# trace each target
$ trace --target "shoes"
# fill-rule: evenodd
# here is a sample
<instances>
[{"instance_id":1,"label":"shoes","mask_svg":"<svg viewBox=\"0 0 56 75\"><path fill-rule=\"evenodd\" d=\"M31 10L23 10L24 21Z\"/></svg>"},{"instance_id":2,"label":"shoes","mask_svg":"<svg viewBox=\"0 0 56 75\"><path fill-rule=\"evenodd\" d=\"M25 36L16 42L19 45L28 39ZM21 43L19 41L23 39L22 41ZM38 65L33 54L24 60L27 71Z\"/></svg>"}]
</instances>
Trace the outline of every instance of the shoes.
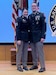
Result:
<instances>
[{"instance_id":1,"label":"shoes","mask_svg":"<svg viewBox=\"0 0 56 75\"><path fill-rule=\"evenodd\" d=\"M39 72L43 72L47 70L44 68L40 68Z\"/></svg>"},{"instance_id":2,"label":"shoes","mask_svg":"<svg viewBox=\"0 0 56 75\"><path fill-rule=\"evenodd\" d=\"M27 67L23 67L24 70L28 71L28 68Z\"/></svg>"},{"instance_id":3,"label":"shoes","mask_svg":"<svg viewBox=\"0 0 56 75\"><path fill-rule=\"evenodd\" d=\"M38 69L38 67L33 65L30 69L31 70Z\"/></svg>"},{"instance_id":4,"label":"shoes","mask_svg":"<svg viewBox=\"0 0 56 75\"><path fill-rule=\"evenodd\" d=\"M17 70L21 72L23 72L23 69L20 67L18 67Z\"/></svg>"}]
</instances>

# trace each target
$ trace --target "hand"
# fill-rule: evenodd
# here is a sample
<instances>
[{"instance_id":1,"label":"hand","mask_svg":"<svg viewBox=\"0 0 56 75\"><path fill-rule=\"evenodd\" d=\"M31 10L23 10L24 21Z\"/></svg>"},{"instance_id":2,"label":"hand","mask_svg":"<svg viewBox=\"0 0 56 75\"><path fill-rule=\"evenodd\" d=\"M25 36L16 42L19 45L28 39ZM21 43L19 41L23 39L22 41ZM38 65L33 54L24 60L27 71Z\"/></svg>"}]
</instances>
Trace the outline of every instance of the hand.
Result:
<instances>
[{"instance_id":1,"label":"hand","mask_svg":"<svg viewBox=\"0 0 56 75\"><path fill-rule=\"evenodd\" d=\"M44 38L41 38L41 42L44 42Z\"/></svg>"},{"instance_id":2,"label":"hand","mask_svg":"<svg viewBox=\"0 0 56 75\"><path fill-rule=\"evenodd\" d=\"M17 43L19 45L21 45L21 40L18 40Z\"/></svg>"}]
</instances>

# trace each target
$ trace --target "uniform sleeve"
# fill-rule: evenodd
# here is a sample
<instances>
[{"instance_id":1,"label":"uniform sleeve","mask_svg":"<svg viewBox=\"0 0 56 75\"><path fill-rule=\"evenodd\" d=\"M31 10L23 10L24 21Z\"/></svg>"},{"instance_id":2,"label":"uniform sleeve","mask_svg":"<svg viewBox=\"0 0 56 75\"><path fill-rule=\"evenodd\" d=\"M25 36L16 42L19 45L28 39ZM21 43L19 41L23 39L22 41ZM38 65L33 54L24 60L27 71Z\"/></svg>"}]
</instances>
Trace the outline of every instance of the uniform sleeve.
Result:
<instances>
[{"instance_id":1,"label":"uniform sleeve","mask_svg":"<svg viewBox=\"0 0 56 75\"><path fill-rule=\"evenodd\" d=\"M41 39L42 38L44 38L45 40L46 34L46 25L45 18L44 14L42 14L41 19L42 31Z\"/></svg>"},{"instance_id":2,"label":"uniform sleeve","mask_svg":"<svg viewBox=\"0 0 56 75\"><path fill-rule=\"evenodd\" d=\"M16 21L16 36L17 40L21 40L20 36L21 34L20 30L20 26L21 22L19 18L17 18Z\"/></svg>"}]
</instances>

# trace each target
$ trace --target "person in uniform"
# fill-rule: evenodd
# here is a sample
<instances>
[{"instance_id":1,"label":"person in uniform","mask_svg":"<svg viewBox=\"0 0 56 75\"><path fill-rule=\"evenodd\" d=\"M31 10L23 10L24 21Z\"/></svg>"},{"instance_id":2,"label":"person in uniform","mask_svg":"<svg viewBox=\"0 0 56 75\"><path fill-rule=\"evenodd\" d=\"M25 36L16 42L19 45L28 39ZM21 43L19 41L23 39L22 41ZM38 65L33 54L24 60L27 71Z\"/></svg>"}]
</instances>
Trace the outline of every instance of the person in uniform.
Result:
<instances>
[{"instance_id":1,"label":"person in uniform","mask_svg":"<svg viewBox=\"0 0 56 75\"><path fill-rule=\"evenodd\" d=\"M33 66L30 68L30 70L37 69L38 68L38 61L40 61L40 66L42 67L40 68L39 72L42 72L45 71L46 69L45 69L45 60L44 60L43 43L45 39L45 35L46 35L46 22L45 22L45 17L44 14L38 11L37 12L38 8L37 8L37 4L36 3L32 3L32 14L30 14L28 18L29 18L29 27L30 27L30 33L29 33L30 45L32 49ZM39 60L38 60L39 59Z\"/></svg>"},{"instance_id":2,"label":"person in uniform","mask_svg":"<svg viewBox=\"0 0 56 75\"><path fill-rule=\"evenodd\" d=\"M28 13L27 9L24 9L23 12L22 16L17 18L16 23L17 24L16 27L16 32L17 42L17 46L16 59L17 70L23 72L23 69L26 70L28 70L27 65L27 60L28 50L27 52L28 46ZM22 61L23 68L21 66L21 59Z\"/></svg>"}]
</instances>

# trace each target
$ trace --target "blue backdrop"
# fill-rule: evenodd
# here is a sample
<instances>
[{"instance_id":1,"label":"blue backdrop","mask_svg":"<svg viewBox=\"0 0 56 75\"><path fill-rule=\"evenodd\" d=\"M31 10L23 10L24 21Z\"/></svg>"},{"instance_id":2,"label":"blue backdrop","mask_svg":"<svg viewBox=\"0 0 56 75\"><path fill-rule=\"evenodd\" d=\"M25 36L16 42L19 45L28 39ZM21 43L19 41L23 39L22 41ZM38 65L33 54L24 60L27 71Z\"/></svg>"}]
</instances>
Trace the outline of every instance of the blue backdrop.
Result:
<instances>
[{"instance_id":1,"label":"blue backdrop","mask_svg":"<svg viewBox=\"0 0 56 75\"><path fill-rule=\"evenodd\" d=\"M40 10L42 13L43 11L46 17L47 27L46 38L45 42L50 43L48 42L52 43L56 43L56 37L52 36L52 34L48 21L50 13L51 10L56 3L56 0L40 0Z\"/></svg>"},{"instance_id":2,"label":"blue backdrop","mask_svg":"<svg viewBox=\"0 0 56 75\"><path fill-rule=\"evenodd\" d=\"M13 0L4 0L6 1L2 0L0 2L0 43L10 43L14 42L14 31L11 24L12 20L12 4ZM47 26L47 30L45 43L56 43L56 37L54 37L53 38L52 33L49 26L48 21L49 15L52 8L56 2L56 0L40 0L40 11L44 13L46 17ZM28 0L29 4L29 11L28 11L30 15L31 11L31 5L33 1L34 0Z\"/></svg>"}]
</instances>

